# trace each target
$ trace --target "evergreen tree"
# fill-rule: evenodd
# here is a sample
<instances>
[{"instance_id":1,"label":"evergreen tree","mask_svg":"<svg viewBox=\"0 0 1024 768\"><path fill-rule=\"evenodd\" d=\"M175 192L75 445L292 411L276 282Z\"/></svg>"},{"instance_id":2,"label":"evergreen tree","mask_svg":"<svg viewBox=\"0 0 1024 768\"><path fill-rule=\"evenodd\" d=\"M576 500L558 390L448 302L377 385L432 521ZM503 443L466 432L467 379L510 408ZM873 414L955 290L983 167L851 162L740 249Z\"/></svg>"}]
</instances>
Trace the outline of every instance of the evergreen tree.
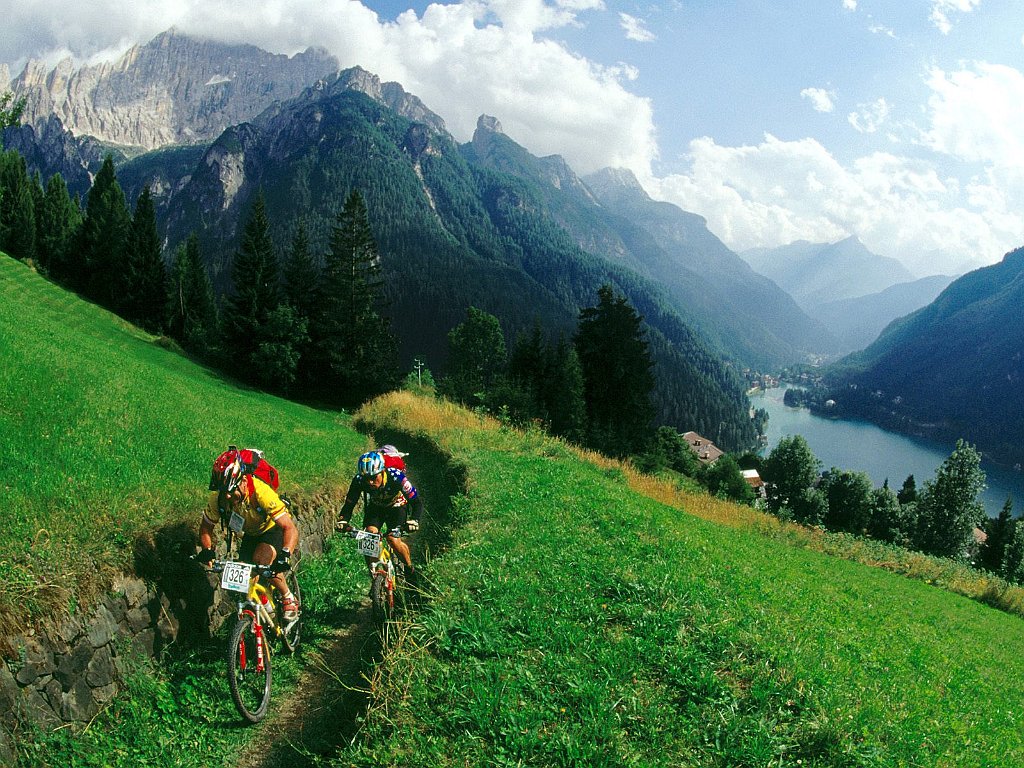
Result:
<instances>
[{"instance_id":1,"label":"evergreen tree","mask_svg":"<svg viewBox=\"0 0 1024 768\"><path fill-rule=\"evenodd\" d=\"M582 444L585 439L587 429L585 391L583 372L575 347L562 338L553 350L545 378L543 398L549 421L551 433L574 443Z\"/></svg>"},{"instance_id":2,"label":"evergreen tree","mask_svg":"<svg viewBox=\"0 0 1024 768\"><path fill-rule=\"evenodd\" d=\"M508 373L510 378L523 391L525 398L524 416L528 419L534 418L548 421L548 415L544 396L545 380L548 374L548 352L538 320L534 325L530 334L518 336L508 360Z\"/></svg>"},{"instance_id":3,"label":"evergreen tree","mask_svg":"<svg viewBox=\"0 0 1024 768\"><path fill-rule=\"evenodd\" d=\"M295 382L300 358L300 351L308 344L307 321L299 316L295 309L289 304L283 303L270 312L252 359L255 381L268 390L276 391L282 394L288 394Z\"/></svg>"},{"instance_id":4,"label":"evergreen tree","mask_svg":"<svg viewBox=\"0 0 1024 768\"><path fill-rule=\"evenodd\" d=\"M165 325L166 315L167 275L161 249L160 239L157 231L155 207L148 186L144 186L137 200L131 226L128 252L129 280L124 312L127 319L153 333L160 333Z\"/></svg>"},{"instance_id":5,"label":"evergreen tree","mask_svg":"<svg viewBox=\"0 0 1024 768\"><path fill-rule=\"evenodd\" d=\"M643 339L642 319L629 305L624 297L616 297L610 284L599 288L597 306L581 309L575 343L583 373L589 432L588 441L594 448L615 456L641 453L651 432L651 424L655 412L650 398L655 382L647 342Z\"/></svg>"},{"instance_id":6,"label":"evergreen tree","mask_svg":"<svg viewBox=\"0 0 1024 768\"><path fill-rule=\"evenodd\" d=\"M1016 519L1012 524L1002 563L1001 572L1006 579L1024 585L1024 519Z\"/></svg>"},{"instance_id":7,"label":"evergreen tree","mask_svg":"<svg viewBox=\"0 0 1024 768\"><path fill-rule=\"evenodd\" d=\"M767 505L770 512L784 517L791 516L799 521L815 524L820 521L821 506L809 491L819 478L821 463L813 453L802 435L793 435L782 438L770 454L764 465L764 478L767 488Z\"/></svg>"},{"instance_id":8,"label":"evergreen tree","mask_svg":"<svg viewBox=\"0 0 1024 768\"><path fill-rule=\"evenodd\" d=\"M311 392L314 378L312 345L309 331L319 310L323 296L321 271L310 250L308 234L304 221L299 219L288 256L283 269L285 302L294 309L296 321L303 323L307 331L301 344L296 340L293 345L294 352L298 354L298 362L295 372L296 390Z\"/></svg>"},{"instance_id":9,"label":"evergreen tree","mask_svg":"<svg viewBox=\"0 0 1024 768\"><path fill-rule=\"evenodd\" d=\"M934 480L926 482L918 503L918 528L914 546L928 554L956 559L965 559L974 541L972 532L985 518L984 508L976 499L985 486L985 474L980 468L980 454L969 444L960 439L953 452L938 469Z\"/></svg>"},{"instance_id":10,"label":"evergreen tree","mask_svg":"<svg viewBox=\"0 0 1024 768\"><path fill-rule=\"evenodd\" d=\"M214 295L208 271L200 251L198 236L193 232L185 243L178 249L170 283L169 309L168 313L170 334L180 342L184 348L206 358L211 357L216 350L219 333Z\"/></svg>"},{"instance_id":11,"label":"evergreen tree","mask_svg":"<svg viewBox=\"0 0 1024 768\"><path fill-rule=\"evenodd\" d=\"M35 259L36 254L36 214L31 179L28 174L24 158L14 150L0 155L0 243L0 249L11 256L23 260Z\"/></svg>"},{"instance_id":12,"label":"evergreen tree","mask_svg":"<svg viewBox=\"0 0 1024 768\"><path fill-rule=\"evenodd\" d=\"M449 357L449 371L440 384L440 392L447 397L472 407L489 404L488 397L496 382L506 374L507 354L504 337L497 317L470 305L467 309L466 319L448 333Z\"/></svg>"},{"instance_id":13,"label":"evergreen tree","mask_svg":"<svg viewBox=\"0 0 1024 768\"><path fill-rule=\"evenodd\" d=\"M240 246L235 255L231 270L233 290L225 302L222 321L225 351L235 373L244 379L253 380L257 374L254 368L257 348L264 339L265 330L271 314L280 304L278 263L270 233L270 225L262 192L258 192L243 232Z\"/></svg>"},{"instance_id":14,"label":"evergreen tree","mask_svg":"<svg viewBox=\"0 0 1024 768\"><path fill-rule=\"evenodd\" d=\"M356 405L371 397L397 387L400 379L397 358L397 342L388 323L378 312L383 290L379 252L372 232L364 199L358 191L353 191L348 197L332 229L329 252L325 260L323 283L324 293L320 306L311 320L312 352L320 383L329 398L346 405Z\"/></svg>"},{"instance_id":15,"label":"evergreen tree","mask_svg":"<svg viewBox=\"0 0 1024 768\"><path fill-rule=\"evenodd\" d=\"M89 191L79 245L85 273L71 275L72 283L111 311L121 312L128 292L128 276L127 249L131 226L131 218L123 191L117 180L112 157L108 154Z\"/></svg>"},{"instance_id":16,"label":"evergreen tree","mask_svg":"<svg viewBox=\"0 0 1024 768\"><path fill-rule=\"evenodd\" d=\"M82 223L82 214L76 200L72 200L63 177L59 174L54 174L48 181L45 189L42 208L38 216L42 236L37 245L40 260L51 276L60 281L67 280L70 272L69 259L69 251L73 246L78 231Z\"/></svg>"},{"instance_id":17,"label":"evergreen tree","mask_svg":"<svg viewBox=\"0 0 1024 768\"><path fill-rule=\"evenodd\" d=\"M900 491L897 494L897 499L901 505L918 501L918 496L915 479L913 473L905 479Z\"/></svg>"},{"instance_id":18,"label":"evergreen tree","mask_svg":"<svg viewBox=\"0 0 1024 768\"><path fill-rule=\"evenodd\" d=\"M984 522L984 530L986 534L985 542L980 546L977 566L994 574L1005 575L1003 570L1006 557L1007 548L1011 541L1014 530L1014 524L1012 499L1008 497L1002 508L998 517L989 519Z\"/></svg>"}]
</instances>

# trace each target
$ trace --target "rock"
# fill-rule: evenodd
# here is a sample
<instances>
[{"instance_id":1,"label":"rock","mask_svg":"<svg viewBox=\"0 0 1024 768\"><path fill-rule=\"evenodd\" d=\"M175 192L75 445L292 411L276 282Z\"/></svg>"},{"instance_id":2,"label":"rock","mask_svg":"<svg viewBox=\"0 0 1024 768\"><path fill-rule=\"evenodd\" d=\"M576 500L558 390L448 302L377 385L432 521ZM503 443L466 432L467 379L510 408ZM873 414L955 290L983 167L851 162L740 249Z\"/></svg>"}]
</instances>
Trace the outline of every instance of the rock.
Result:
<instances>
[{"instance_id":1,"label":"rock","mask_svg":"<svg viewBox=\"0 0 1024 768\"><path fill-rule=\"evenodd\" d=\"M102 603L96 611L92 620L89 624L87 633L89 641L93 648L99 648L111 642L117 631L117 622L110 610Z\"/></svg>"},{"instance_id":2,"label":"rock","mask_svg":"<svg viewBox=\"0 0 1024 768\"><path fill-rule=\"evenodd\" d=\"M96 688L108 686L116 679L116 673L113 656L108 645L97 650L97 651L88 664L86 672L86 680L91 687Z\"/></svg>"}]
</instances>

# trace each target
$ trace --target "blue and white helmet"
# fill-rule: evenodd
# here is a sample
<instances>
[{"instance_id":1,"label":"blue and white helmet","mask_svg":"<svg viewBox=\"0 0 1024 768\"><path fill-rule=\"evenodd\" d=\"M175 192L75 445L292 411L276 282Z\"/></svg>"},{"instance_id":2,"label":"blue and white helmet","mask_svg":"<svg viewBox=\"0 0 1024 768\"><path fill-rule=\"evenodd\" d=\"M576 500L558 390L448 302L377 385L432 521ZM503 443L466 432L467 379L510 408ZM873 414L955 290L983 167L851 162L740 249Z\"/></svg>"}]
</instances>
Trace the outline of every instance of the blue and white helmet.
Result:
<instances>
[{"instance_id":1,"label":"blue and white helmet","mask_svg":"<svg viewBox=\"0 0 1024 768\"><path fill-rule=\"evenodd\" d=\"M383 456L377 452L373 451L362 454L359 458L357 465L359 474L368 477L373 477L385 471L385 462Z\"/></svg>"}]
</instances>

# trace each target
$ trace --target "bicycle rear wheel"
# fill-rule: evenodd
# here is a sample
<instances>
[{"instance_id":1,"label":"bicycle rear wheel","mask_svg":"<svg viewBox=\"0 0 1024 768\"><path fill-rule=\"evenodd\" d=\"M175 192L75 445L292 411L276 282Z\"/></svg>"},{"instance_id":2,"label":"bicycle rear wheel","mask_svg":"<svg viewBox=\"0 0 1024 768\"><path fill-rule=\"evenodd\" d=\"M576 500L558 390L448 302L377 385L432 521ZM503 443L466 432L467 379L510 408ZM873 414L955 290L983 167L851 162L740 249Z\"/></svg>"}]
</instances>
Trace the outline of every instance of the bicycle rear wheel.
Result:
<instances>
[{"instance_id":1,"label":"bicycle rear wheel","mask_svg":"<svg viewBox=\"0 0 1024 768\"><path fill-rule=\"evenodd\" d=\"M262 664L258 652L256 630L252 616L244 615L236 624L232 631L227 651L228 677L229 687L236 707L241 715L251 723L260 722L267 714L271 691L271 657L269 645L264 637L262 644Z\"/></svg>"},{"instance_id":2,"label":"bicycle rear wheel","mask_svg":"<svg viewBox=\"0 0 1024 768\"><path fill-rule=\"evenodd\" d=\"M300 616L289 623L284 617L283 601L278 601L278 621L283 630L281 636L283 646L288 653L294 653L300 642L301 636L301 620L302 597L295 569L288 571L285 577L288 587L300 605Z\"/></svg>"}]
</instances>

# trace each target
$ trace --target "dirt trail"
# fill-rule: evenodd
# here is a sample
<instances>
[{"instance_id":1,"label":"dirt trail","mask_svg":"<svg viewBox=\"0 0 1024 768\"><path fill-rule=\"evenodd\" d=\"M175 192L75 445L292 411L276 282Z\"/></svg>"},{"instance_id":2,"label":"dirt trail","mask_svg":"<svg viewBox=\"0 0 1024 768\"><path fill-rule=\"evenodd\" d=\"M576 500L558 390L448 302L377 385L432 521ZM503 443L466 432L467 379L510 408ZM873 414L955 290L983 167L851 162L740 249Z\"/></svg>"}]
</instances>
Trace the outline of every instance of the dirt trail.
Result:
<instances>
[{"instance_id":1,"label":"dirt trail","mask_svg":"<svg viewBox=\"0 0 1024 768\"><path fill-rule=\"evenodd\" d=\"M351 740L356 733L359 717L366 707L366 681L361 676L367 665L379 652L379 640L370 618L367 600L365 605L355 612L353 623L335 630L331 641L323 651L309 654L306 658L305 669L292 695L287 698L271 702L272 712L247 744L234 768L299 768L321 764L323 759L336 753L341 745Z\"/></svg>"}]
</instances>

